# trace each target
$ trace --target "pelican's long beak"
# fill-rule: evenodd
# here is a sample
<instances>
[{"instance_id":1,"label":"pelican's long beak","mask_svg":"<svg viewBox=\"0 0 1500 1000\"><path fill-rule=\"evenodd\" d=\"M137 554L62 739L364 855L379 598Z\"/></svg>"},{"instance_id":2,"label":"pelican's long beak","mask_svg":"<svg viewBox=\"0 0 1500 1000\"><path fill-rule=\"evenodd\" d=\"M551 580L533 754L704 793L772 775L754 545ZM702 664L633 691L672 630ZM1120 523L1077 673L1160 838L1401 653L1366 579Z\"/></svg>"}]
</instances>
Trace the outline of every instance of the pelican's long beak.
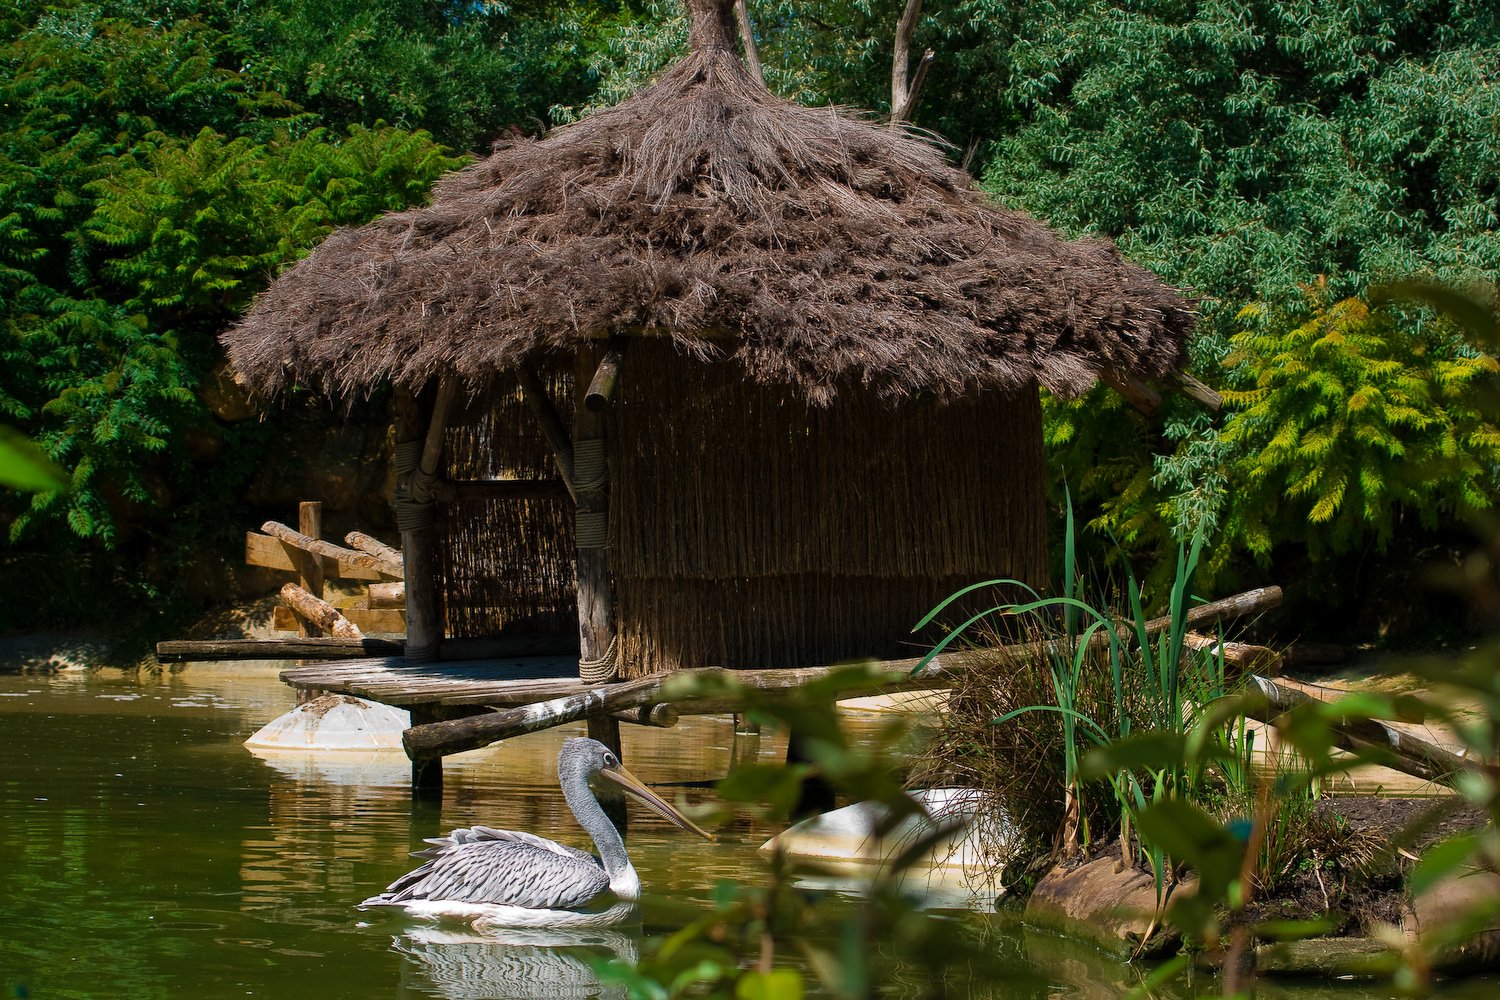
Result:
<instances>
[{"instance_id":1,"label":"pelican's long beak","mask_svg":"<svg viewBox=\"0 0 1500 1000\"><path fill-rule=\"evenodd\" d=\"M702 829L657 795L642 782L621 765L601 768L597 774L616 784L662 817L682 828L691 831L708 840L715 840L714 835Z\"/></svg>"}]
</instances>

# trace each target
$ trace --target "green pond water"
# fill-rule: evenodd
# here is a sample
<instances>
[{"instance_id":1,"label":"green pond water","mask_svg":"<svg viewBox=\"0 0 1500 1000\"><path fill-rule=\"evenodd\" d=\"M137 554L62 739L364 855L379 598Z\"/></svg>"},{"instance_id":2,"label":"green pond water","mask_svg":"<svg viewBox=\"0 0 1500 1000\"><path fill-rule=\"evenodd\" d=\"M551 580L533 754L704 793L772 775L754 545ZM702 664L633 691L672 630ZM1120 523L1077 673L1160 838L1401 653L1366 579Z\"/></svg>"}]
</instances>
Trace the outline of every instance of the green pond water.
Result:
<instances>
[{"instance_id":1,"label":"green pond water","mask_svg":"<svg viewBox=\"0 0 1500 1000\"><path fill-rule=\"evenodd\" d=\"M683 834L647 813L633 812L628 846L646 888L641 928L572 935L520 933L497 939L407 921L399 914L359 912L353 905L409 868L423 838L475 823L532 831L582 845L554 783L555 756L568 727L449 760L442 805L412 806L404 755L391 753L255 756L241 742L293 704L274 667L196 665L176 672L136 677L110 670L0 679L0 998L479 997L582 997L619 995L598 985L588 956L632 958L651 936L671 932L694 910L706 911L716 882L758 877L758 847L772 831L738 826L711 844ZM952 970L949 993L987 997L1117 997L1144 974L1072 941L1022 930L989 914L962 910L962 886L936 884L931 897L951 907L933 914L982 937L996 961ZM665 731L626 729L626 755L633 770L650 783L721 777L737 756L780 757L785 747L772 736L738 743L727 718L704 718ZM1393 995L1380 984L1313 983L1263 989L1263 996L1354 998ZM1449 983L1444 997L1500 997L1500 979ZM1212 980L1158 994L1173 997L1213 995ZM919 995L926 983L889 983L892 996Z\"/></svg>"}]
</instances>

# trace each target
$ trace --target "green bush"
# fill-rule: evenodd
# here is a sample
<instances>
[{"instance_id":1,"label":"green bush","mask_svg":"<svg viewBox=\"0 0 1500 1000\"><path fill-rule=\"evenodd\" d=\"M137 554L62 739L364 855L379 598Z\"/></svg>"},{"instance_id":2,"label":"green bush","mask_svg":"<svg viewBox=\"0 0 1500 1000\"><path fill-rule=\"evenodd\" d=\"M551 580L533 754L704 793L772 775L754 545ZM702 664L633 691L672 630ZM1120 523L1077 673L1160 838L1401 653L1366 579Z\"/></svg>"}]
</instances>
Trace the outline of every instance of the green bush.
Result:
<instances>
[{"instance_id":1,"label":"green bush","mask_svg":"<svg viewBox=\"0 0 1500 1000\"><path fill-rule=\"evenodd\" d=\"M1263 560L1279 542L1305 544L1314 558L1360 551L1372 543L1383 551L1397 531L1413 522L1433 531L1442 522L1494 506L1500 460L1500 429L1482 408L1478 390L1490 385L1500 367L1493 358L1466 349L1442 323L1404 321L1387 309L1373 309L1357 298L1320 306L1306 322L1287 323L1256 307L1240 313L1248 327L1233 337L1224 365L1235 388L1223 393L1229 412L1220 435L1233 457L1229 477L1234 484L1224 524L1224 539Z\"/></svg>"}]
</instances>

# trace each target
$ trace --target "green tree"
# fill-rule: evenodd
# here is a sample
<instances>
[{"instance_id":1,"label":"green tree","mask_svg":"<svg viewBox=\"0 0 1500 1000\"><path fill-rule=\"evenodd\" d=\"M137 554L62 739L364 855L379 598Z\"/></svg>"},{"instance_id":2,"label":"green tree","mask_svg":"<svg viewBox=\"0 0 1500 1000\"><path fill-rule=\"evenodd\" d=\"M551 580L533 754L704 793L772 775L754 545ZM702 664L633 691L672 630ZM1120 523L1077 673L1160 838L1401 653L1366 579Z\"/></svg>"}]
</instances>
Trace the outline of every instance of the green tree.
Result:
<instances>
[{"instance_id":1,"label":"green tree","mask_svg":"<svg viewBox=\"0 0 1500 1000\"><path fill-rule=\"evenodd\" d=\"M1202 298L1207 338L1199 361L1211 360L1243 302L1260 300L1279 310L1300 305L1302 285L1324 274L1335 297L1356 294L1371 282L1422 272L1462 280L1500 267L1500 134L1493 128L1500 106L1493 66L1500 51L1500 17L1493 5L1457 0L1236 4L1148 0L1123 6L1073 0L1017 5L1005 47L1013 76L1007 95L1021 124L997 139L985 171L986 186L1004 201L1026 208L1070 232L1116 237L1125 254Z\"/></svg>"}]
</instances>

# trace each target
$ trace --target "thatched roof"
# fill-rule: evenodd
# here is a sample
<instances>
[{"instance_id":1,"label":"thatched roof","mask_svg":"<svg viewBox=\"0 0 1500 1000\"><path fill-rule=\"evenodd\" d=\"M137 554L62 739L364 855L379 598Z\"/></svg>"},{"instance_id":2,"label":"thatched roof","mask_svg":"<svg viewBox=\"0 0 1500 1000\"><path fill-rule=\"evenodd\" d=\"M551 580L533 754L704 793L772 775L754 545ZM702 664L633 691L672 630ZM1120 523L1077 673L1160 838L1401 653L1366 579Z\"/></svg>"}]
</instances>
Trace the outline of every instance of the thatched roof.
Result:
<instances>
[{"instance_id":1,"label":"thatched roof","mask_svg":"<svg viewBox=\"0 0 1500 1000\"><path fill-rule=\"evenodd\" d=\"M1157 379L1177 367L1193 316L1181 297L1101 240L1065 242L1031 218L997 206L924 137L835 110L801 107L775 97L749 75L734 52L730 0L687 0L694 15L691 52L653 85L620 104L537 140L514 140L436 185L431 204L335 233L270 287L224 340L239 372L257 389L272 393L293 383L317 385L333 394L363 393L386 380L416 386L441 373L486 383L494 372L610 332L663 335L698 353L728 353L754 380L790 384L812 401L825 402L844 386L864 386L888 397L929 391L943 398L1039 382L1070 395L1088 387L1105 367Z\"/></svg>"}]
</instances>

